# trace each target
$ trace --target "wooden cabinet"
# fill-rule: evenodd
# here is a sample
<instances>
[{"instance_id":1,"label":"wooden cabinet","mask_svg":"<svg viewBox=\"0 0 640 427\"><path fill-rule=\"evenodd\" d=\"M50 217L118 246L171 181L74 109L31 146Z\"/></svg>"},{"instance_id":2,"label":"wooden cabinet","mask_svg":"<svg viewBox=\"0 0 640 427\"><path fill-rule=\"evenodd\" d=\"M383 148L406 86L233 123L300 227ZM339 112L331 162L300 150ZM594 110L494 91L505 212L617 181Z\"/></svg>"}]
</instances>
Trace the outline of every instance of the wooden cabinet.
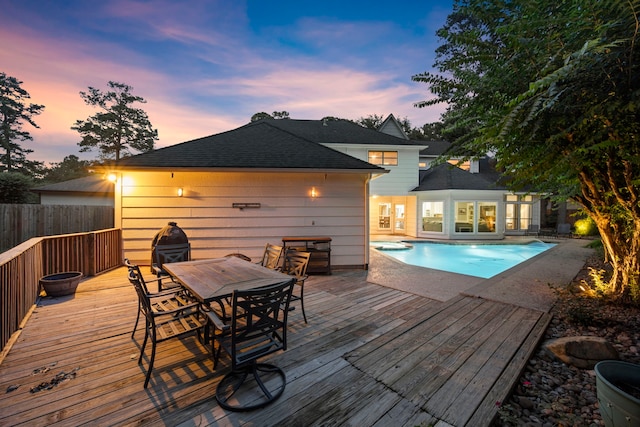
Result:
<instances>
[{"instance_id":1,"label":"wooden cabinet","mask_svg":"<svg viewBox=\"0 0 640 427\"><path fill-rule=\"evenodd\" d=\"M303 236L301 237L283 237L282 240L285 250L290 249L294 249L307 252L311 254L307 271L308 274L320 273L331 274L331 237L317 237Z\"/></svg>"}]
</instances>

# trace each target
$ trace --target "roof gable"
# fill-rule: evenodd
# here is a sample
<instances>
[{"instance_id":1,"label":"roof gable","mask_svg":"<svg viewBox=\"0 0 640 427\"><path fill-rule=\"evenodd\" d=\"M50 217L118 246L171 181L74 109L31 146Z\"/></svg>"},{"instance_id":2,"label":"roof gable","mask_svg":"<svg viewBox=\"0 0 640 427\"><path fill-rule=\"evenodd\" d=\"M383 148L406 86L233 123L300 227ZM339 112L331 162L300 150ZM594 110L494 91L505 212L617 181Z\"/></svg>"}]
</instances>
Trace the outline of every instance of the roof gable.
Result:
<instances>
[{"instance_id":1,"label":"roof gable","mask_svg":"<svg viewBox=\"0 0 640 427\"><path fill-rule=\"evenodd\" d=\"M389 115L378 128L378 131L384 133L397 136L404 139L409 139L406 133L398 121L393 114L389 114Z\"/></svg>"},{"instance_id":2,"label":"roof gable","mask_svg":"<svg viewBox=\"0 0 640 427\"><path fill-rule=\"evenodd\" d=\"M212 168L235 169L311 169L334 170L357 170L369 172L385 173L385 169L368 163L311 141L263 121L259 121L233 130L205 137L119 160L117 166L121 168L193 168L208 169Z\"/></svg>"}]
</instances>

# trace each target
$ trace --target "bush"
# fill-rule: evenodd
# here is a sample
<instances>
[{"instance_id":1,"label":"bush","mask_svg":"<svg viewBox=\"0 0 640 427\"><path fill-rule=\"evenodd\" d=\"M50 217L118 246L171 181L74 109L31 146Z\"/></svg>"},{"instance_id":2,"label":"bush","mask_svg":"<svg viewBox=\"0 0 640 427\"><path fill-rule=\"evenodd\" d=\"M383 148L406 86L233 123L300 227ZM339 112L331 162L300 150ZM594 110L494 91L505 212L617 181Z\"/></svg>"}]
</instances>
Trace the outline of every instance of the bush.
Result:
<instances>
[{"instance_id":1,"label":"bush","mask_svg":"<svg viewBox=\"0 0 640 427\"><path fill-rule=\"evenodd\" d=\"M581 236L595 236L599 234L597 227L595 223L591 218L587 217L588 218L584 218L576 220L574 226L575 230L575 234Z\"/></svg>"},{"instance_id":2,"label":"bush","mask_svg":"<svg viewBox=\"0 0 640 427\"><path fill-rule=\"evenodd\" d=\"M33 184L31 178L20 173L12 172L0 173L0 203L9 204L17 204L28 203L32 198L33 194L29 190Z\"/></svg>"}]
</instances>

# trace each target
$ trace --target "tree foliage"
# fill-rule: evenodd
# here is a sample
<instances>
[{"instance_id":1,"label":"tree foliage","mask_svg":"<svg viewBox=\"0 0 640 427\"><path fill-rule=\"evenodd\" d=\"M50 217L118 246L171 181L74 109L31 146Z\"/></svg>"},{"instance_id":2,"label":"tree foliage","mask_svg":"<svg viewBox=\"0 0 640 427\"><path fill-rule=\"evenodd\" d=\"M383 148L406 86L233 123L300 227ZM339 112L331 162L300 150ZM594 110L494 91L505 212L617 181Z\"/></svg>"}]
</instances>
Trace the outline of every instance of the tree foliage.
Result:
<instances>
[{"instance_id":1,"label":"tree foliage","mask_svg":"<svg viewBox=\"0 0 640 427\"><path fill-rule=\"evenodd\" d=\"M25 175L17 172L5 172L0 174L0 204L19 204L31 202L34 198L34 194L29 191L33 184L31 177Z\"/></svg>"},{"instance_id":2,"label":"tree foliage","mask_svg":"<svg viewBox=\"0 0 640 427\"><path fill-rule=\"evenodd\" d=\"M413 127L410 121L407 117L398 117L394 116L403 130L410 140L442 140L443 138L441 131L443 124L439 122L428 123L419 128ZM368 129L378 130L386 118L384 115L371 114L365 117L361 117L354 122Z\"/></svg>"},{"instance_id":3,"label":"tree foliage","mask_svg":"<svg viewBox=\"0 0 640 427\"><path fill-rule=\"evenodd\" d=\"M58 163L53 163L51 167L45 171L43 181L47 183L56 183L83 177L90 175L90 169L92 165L91 161L80 160L78 156L74 155L69 155L64 158L62 162Z\"/></svg>"},{"instance_id":4,"label":"tree foliage","mask_svg":"<svg viewBox=\"0 0 640 427\"><path fill-rule=\"evenodd\" d=\"M0 155L0 171L15 172L20 172L30 175L36 174L43 166L41 162L27 160L26 155L34 151L23 147L19 143L33 139L29 132L22 128L25 123L37 128L38 126L33 119L33 116L40 114L45 107L42 105L27 103L30 98L29 93L21 86L23 82L18 80L14 77L8 76L3 71L0 75L0 146L3 151Z\"/></svg>"},{"instance_id":5,"label":"tree foliage","mask_svg":"<svg viewBox=\"0 0 640 427\"><path fill-rule=\"evenodd\" d=\"M384 116L376 114L371 114L365 117L361 117L354 122L365 128L376 130L381 126L384 121Z\"/></svg>"},{"instance_id":6,"label":"tree foliage","mask_svg":"<svg viewBox=\"0 0 640 427\"><path fill-rule=\"evenodd\" d=\"M253 122L263 119L267 118L276 119L289 119L290 117L289 112L282 110L284 111L273 111L271 115L265 112L260 112L256 113L251 117L250 121Z\"/></svg>"},{"instance_id":7,"label":"tree foliage","mask_svg":"<svg viewBox=\"0 0 640 427\"><path fill-rule=\"evenodd\" d=\"M155 142L158 138L157 130L153 129L146 112L142 109L133 107L133 103L147 103L143 98L132 94L132 87L122 83L110 81L108 85L109 89L105 92L89 86L88 92L81 91L80 95L87 105L99 108L99 112L85 120L77 120L75 125L70 128L79 132L82 137L82 141L78 143L81 152L89 151L95 148L99 149L101 159L118 159L131 154L130 149L144 152L153 150Z\"/></svg>"},{"instance_id":8,"label":"tree foliage","mask_svg":"<svg viewBox=\"0 0 640 427\"><path fill-rule=\"evenodd\" d=\"M437 98L417 105L424 106L446 101L449 107L444 115L445 132L454 142L452 155L467 155L494 152L499 164L511 179L510 186L515 190L533 184L537 190L554 193L560 198L573 198L596 223L613 270L607 293L619 296L627 294L639 299L640 243L640 124L639 109L640 81L638 43L640 0L572 0L561 2L546 0L468 0L456 2L446 24L438 33L444 42L437 50L436 68L440 73L425 73L414 76L414 80L427 83Z\"/></svg>"}]
</instances>

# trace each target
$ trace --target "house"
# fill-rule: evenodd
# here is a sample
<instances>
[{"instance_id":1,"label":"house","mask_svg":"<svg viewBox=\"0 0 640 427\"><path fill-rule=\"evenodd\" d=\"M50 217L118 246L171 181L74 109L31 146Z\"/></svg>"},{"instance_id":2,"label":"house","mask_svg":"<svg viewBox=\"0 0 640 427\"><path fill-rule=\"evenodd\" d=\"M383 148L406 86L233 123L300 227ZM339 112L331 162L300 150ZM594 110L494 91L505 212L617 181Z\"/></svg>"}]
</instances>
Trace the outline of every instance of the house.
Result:
<instances>
[{"instance_id":1,"label":"house","mask_svg":"<svg viewBox=\"0 0 640 427\"><path fill-rule=\"evenodd\" d=\"M387 169L389 173L378 177L371 182L369 190L369 208L370 234L396 234L416 236L417 210L416 197L410 192L419 185L419 176L418 172L420 152L428 146L424 141L413 141L409 140L396 119L391 115L385 121L388 127L382 132L364 128L346 120L270 120L271 124L287 132L292 133L361 160ZM391 125L395 131L390 133Z\"/></svg>"},{"instance_id":2,"label":"house","mask_svg":"<svg viewBox=\"0 0 640 427\"><path fill-rule=\"evenodd\" d=\"M392 114L385 121L379 131L364 128L350 121L335 119L313 120L263 119L232 130L123 159L109 171L119 175L115 191L116 227L122 228L126 255L133 260L147 260L152 236L168 222L173 220L188 233L195 258L217 257L238 251L256 259L266 243L279 244L284 236L327 236L332 238L331 257L333 266L367 268L369 236L394 234L411 237L476 240L502 239L508 234L523 234L531 224L541 224L542 201L539 195L530 193L514 194L498 183L500 176L490 158L481 158L455 166L448 164L434 166L433 161L449 147L445 141L410 141Z\"/></svg>"},{"instance_id":3,"label":"house","mask_svg":"<svg viewBox=\"0 0 640 427\"><path fill-rule=\"evenodd\" d=\"M540 213L541 201L538 195L529 193L513 194L499 184L500 175L488 159L475 159L456 166L444 165L433 168L433 162L447 150L449 143L442 141L411 141L393 115L388 115L377 132L387 134L391 138L357 138L366 135L346 121L330 121L272 120L275 126L362 160L384 167L389 173L372 181L370 186L369 219L371 235L397 235L441 239L501 239L510 234L523 234L531 224L540 224Z\"/></svg>"},{"instance_id":4,"label":"house","mask_svg":"<svg viewBox=\"0 0 640 427\"><path fill-rule=\"evenodd\" d=\"M34 188L30 190L40 195L40 204L47 205L74 205L97 206L114 206L114 184L104 178L103 174L95 174L89 176L52 184L45 185Z\"/></svg>"},{"instance_id":5,"label":"house","mask_svg":"<svg viewBox=\"0 0 640 427\"><path fill-rule=\"evenodd\" d=\"M346 130L343 122L304 121L297 132L288 131L277 125L287 120L261 120L230 131L190 141L123 159L107 171L117 176L115 191L115 226L122 229L125 256L136 262L148 262L151 242L156 232L170 221L175 221L186 233L192 246L192 257L197 258L220 257L230 253L242 253L255 259L261 255L266 243L280 244L284 236L331 236L331 264L338 267L368 268L369 196L371 182L388 173L386 169L325 146L317 141L340 141L342 134L349 135L349 140L368 140L371 144L399 139L350 123Z\"/></svg>"},{"instance_id":6,"label":"house","mask_svg":"<svg viewBox=\"0 0 640 427\"><path fill-rule=\"evenodd\" d=\"M378 230L372 229L372 234L388 232L415 237L438 239L493 240L503 239L506 235L523 235L531 224L540 226L544 221L544 212L548 202L534 192L512 193L501 182L501 175L495 168L495 160L485 157L462 162L452 159L448 163L437 165L433 163L448 150L450 144L445 141L423 141L427 146L420 151L418 161L419 185L410 190L404 203L415 208L405 215L403 205L398 206L397 200L401 200L400 193L391 198L372 200L372 211L375 211L377 203L380 214ZM380 127L379 131L407 138L399 124L391 114ZM408 222L398 231L398 216L415 215L416 222ZM387 220L385 213L392 217ZM373 218L370 223L376 224Z\"/></svg>"}]
</instances>

